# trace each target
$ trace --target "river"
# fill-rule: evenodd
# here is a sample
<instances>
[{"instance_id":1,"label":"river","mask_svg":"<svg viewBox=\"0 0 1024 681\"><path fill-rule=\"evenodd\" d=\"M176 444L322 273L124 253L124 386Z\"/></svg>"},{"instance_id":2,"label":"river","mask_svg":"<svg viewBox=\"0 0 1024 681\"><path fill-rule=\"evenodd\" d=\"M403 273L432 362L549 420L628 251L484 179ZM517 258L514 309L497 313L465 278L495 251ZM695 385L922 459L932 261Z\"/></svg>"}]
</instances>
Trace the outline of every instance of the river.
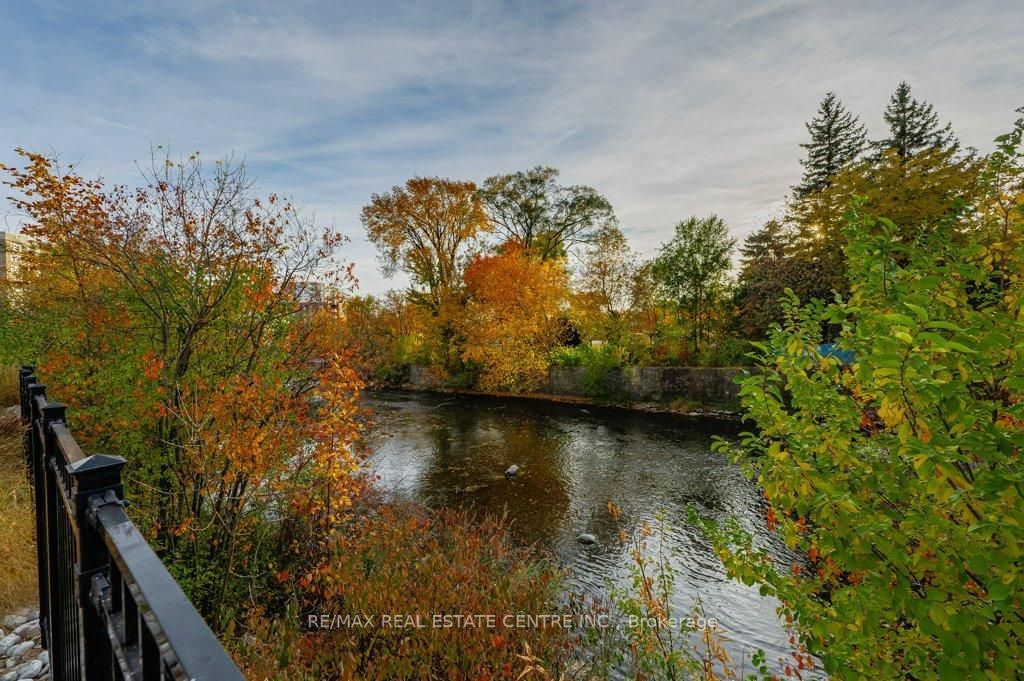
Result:
<instances>
[{"instance_id":1,"label":"river","mask_svg":"<svg viewBox=\"0 0 1024 681\"><path fill-rule=\"evenodd\" d=\"M771 660L788 655L787 637L775 613L776 601L726 577L721 563L685 520L687 506L694 503L702 513L721 520L734 515L777 557L791 562L787 550L765 529L763 500L757 488L736 467L710 449L713 435L708 428L673 417L537 401L381 391L366 394L367 404L376 412L370 466L387 492L438 507L469 507L479 512L507 514L515 539L549 549L569 571L569 589L590 594L604 592L608 579L617 584L629 575L629 551L620 541L620 528L634 534L645 521L653 524L659 511L668 516L669 543L678 572L673 609L687 615L699 595L708 616L716 618L731 640L727 647L737 663L761 647ZM577 538L582 532L594 535L598 542L584 546ZM517 477L506 480L504 473L512 464L521 467ZM608 511L609 500L623 511L617 522Z\"/></svg>"}]
</instances>

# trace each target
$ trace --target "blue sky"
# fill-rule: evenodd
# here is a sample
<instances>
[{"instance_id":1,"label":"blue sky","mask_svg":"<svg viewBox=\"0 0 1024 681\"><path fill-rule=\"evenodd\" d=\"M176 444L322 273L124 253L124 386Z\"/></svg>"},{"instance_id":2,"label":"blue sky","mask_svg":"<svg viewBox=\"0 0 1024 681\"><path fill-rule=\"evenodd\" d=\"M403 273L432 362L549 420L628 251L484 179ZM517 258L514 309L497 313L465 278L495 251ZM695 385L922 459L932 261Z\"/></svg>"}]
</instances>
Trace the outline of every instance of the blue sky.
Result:
<instances>
[{"instance_id":1,"label":"blue sky","mask_svg":"<svg viewBox=\"0 0 1024 681\"><path fill-rule=\"evenodd\" d=\"M352 237L344 257L356 262L362 291L376 292L403 282L383 280L358 222L358 211L370 196L417 174L472 179L543 164L561 168L564 182L592 184L610 199L636 248L650 255L682 217L718 212L739 237L779 210L790 186L797 182L804 127L825 91L833 88L876 135L881 133L881 112L899 80L908 79L918 97L930 100L966 143L988 151L992 138L1009 129L1024 98L1024 1L842 2L799 1L483 2L120 2L6 0L0 3L0 161L12 162L14 145L55 152L87 174L133 184L153 144L214 159L232 152L245 158L263 190L287 194Z\"/></svg>"}]
</instances>

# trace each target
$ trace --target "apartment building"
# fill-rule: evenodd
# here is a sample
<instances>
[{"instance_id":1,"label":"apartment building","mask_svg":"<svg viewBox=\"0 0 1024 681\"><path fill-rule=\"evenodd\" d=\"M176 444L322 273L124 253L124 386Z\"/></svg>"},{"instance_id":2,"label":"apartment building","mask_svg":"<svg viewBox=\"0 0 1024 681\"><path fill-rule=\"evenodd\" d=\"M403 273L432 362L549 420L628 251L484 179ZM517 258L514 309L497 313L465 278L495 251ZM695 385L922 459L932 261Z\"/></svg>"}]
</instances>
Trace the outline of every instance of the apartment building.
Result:
<instances>
[{"instance_id":1,"label":"apartment building","mask_svg":"<svg viewBox=\"0 0 1024 681\"><path fill-rule=\"evenodd\" d=\"M29 237L16 233L0 232L0 280L7 279L16 280L22 255L30 245L31 241Z\"/></svg>"}]
</instances>

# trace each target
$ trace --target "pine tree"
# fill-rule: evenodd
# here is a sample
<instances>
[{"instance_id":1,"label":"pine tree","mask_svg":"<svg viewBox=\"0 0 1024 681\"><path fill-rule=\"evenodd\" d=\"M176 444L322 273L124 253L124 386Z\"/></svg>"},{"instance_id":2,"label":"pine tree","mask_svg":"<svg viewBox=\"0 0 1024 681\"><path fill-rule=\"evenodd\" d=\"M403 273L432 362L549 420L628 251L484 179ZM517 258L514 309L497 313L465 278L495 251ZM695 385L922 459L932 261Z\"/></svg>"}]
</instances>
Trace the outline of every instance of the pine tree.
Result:
<instances>
[{"instance_id":1,"label":"pine tree","mask_svg":"<svg viewBox=\"0 0 1024 681\"><path fill-rule=\"evenodd\" d=\"M866 134L864 125L860 123L859 118L848 111L834 92L828 92L820 104L817 115L805 125L811 137L810 142L799 145L807 151L806 158L801 161L804 171L802 181L794 190L796 197L801 198L828 187L832 177L856 159L866 145Z\"/></svg>"},{"instance_id":2,"label":"pine tree","mask_svg":"<svg viewBox=\"0 0 1024 681\"><path fill-rule=\"evenodd\" d=\"M749 271L761 266L773 266L783 258L789 245L793 238L779 221L772 219L765 223L763 227L749 234L744 240L739 250L740 258L741 273Z\"/></svg>"},{"instance_id":3,"label":"pine tree","mask_svg":"<svg viewBox=\"0 0 1024 681\"><path fill-rule=\"evenodd\" d=\"M872 145L881 153L890 149L896 151L900 158L907 158L927 149L955 151L959 144L948 123L943 127L939 127L939 119L931 104L912 97L909 84L903 80L896 89L884 114L884 119L890 130L890 137L876 142Z\"/></svg>"},{"instance_id":4,"label":"pine tree","mask_svg":"<svg viewBox=\"0 0 1024 681\"><path fill-rule=\"evenodd\" d=\"M792 288L804 301L819 290L815 286L817 279L812 268L803 267L810 260L793 249L796 235L792 229L776 220L770 220L760 229L748 235L740 248L740 271L734 291L734 303L738 310L736 322L741 333L747 338L756 339L764 338L771 324L783 319L783 310L781 300L785 298L785 289Z\"/></svg>"}]
</instances>

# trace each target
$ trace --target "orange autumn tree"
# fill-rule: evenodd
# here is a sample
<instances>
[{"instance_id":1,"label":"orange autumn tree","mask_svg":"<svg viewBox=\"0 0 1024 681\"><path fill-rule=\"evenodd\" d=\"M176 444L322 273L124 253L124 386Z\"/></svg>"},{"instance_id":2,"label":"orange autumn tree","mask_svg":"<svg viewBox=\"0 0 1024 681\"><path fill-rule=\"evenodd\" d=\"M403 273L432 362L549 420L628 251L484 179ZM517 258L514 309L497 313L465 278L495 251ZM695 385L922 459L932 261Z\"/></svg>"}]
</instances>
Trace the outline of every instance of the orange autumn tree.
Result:
<instances>
[{"instance_id":1,"label":"orange autumn tree","mask_svg":"<svg viewBox=\"0 0 1024 681\"><path fill-rule=\"evenodd\" d=\"M360 420L355 399L362 385L335 346L336 301L351 284L349 272L333 260L343 238L338 232L313 226L293 205L275 196L257 198L242 165L219 161L211 170L195 155L179 163L156 157L141 188L133 190L83 178L48 157L22 151L24 168L5 167L14 207L24 218L23 230L37 244L25 257L22 280L3 298L6 308L0 320L0 360L33 363L55 398L68 402L72 430L88 449L125 455L133 513L201 612L216 613L280 571L280 563L296 555L315 560L319 538L347 506L359 482L353 474L359 459Z\"/></svg>"},{"instance_id":2,"label":"orange autumn tree","mask_svg":"<svg viewBox=\"0 0 1024 681\"><path fill-rule=\"evenodd\" d=\"M461 322L461 331L466 339L462 355L464 361L481 366L480 386L486 389L526 390L536 387L542 379L547 368L549 352L558 342L568 295L568 279L564 263L561 259L542 260L532 257L515 241L503 245L496 254L475 258L466 269L464 277L468 300Z\"/></svg>"}]
</instances>

